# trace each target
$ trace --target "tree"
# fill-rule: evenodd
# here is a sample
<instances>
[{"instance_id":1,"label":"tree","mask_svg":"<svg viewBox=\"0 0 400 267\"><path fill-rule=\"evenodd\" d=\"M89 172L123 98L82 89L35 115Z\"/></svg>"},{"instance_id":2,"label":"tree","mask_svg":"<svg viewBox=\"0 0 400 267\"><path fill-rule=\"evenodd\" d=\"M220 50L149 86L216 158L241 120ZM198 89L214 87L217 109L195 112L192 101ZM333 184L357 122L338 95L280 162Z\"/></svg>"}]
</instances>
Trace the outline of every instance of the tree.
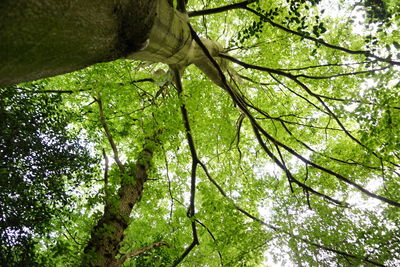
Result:
<instances>
[{"instance_id":1,"label":"tree","mask_svg":"<svg viewBox=\"0 0 400 267\"><path fill-rule=\"evenodd\" d=\"M0 201L2 205L0 212L0 230L1 242L0 261L8 266L19 266L23 264L31 266L35 264L35 236L46 234L49 222L53 216L68 212L69 201L73 201L73 197L65 190L66 185L86 183L93 169L94 161L87 151L83 148L77 136L67 132L68 118L73 115L60 108L62 99L59 94L50 96L41 93L44 83L29 85L30 90L24 90L15 86L0 89L0 113L1 117L0 154L1 159L0 172Z\"/></svg>"},{"instance_id":2,"label":"tree","mask_svg":"<svg viewBox=\"0 0 400 267\"><path fill-rule=\"evenodd\" d=\"M67 107L81 112L83 118L73 123L97 139L96 149L104 158L103 177L84 188L77 208L63 219L64 226L53 225L54 238L37 247L38 259L43 265L69 262L86 266L229 265L255 265L263 263L265 250L280 262L301 265L363 265L394 266L400 262L399 235L399 163L399 54L398 31L400 11L395 1L380 1L376 10L371 2L330 4L323 1L247 1L229 4L218 1L158 1L128 1L119 3L119 14L109 2L86 9L75 4L53 27L55 42L49 37L16 60L18 44L30 44L10 25L25 24L24 20L17 17L15 24L1 18L7 56L0 77L3 85L67 72L94 63L124 57L128 59L95 65L80 71L49 79L43 92L63 94ZM78 43L69 44L63 35L75 28ZM5 7L25 14L32 9L6 2ZM29 24L34 32L49 15L48 11L39 13L40 22ZM65 49L79 54L79 59L64 59ZM46 46L53 46L50 55L63 64L47 61ZM72 16L77 16L77 24L67 24ZM89 23L84 18L102 13ZM139 21L131 18L137 13L144 14ZM80 52L90 50L95 43L94 54ZM96 46L101 38L108 40ZM68 228L68 235L61 234Z\"/></svg>"}]
</instances>

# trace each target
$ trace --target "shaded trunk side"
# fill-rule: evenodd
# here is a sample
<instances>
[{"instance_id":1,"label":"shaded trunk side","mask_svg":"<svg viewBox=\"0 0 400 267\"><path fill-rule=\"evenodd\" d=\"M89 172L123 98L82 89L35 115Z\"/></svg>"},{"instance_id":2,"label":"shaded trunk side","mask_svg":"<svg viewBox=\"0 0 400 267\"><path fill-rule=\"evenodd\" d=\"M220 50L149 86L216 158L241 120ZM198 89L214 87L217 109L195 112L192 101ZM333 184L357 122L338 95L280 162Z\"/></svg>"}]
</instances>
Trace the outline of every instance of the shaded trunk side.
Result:
<instances>
[{"instance_id":1,"label":"shaded trunk side","mask_svg":"<svg viewBox=\"0 0 400 267\"><path fill-rule=\"evenodd\" d=\"M155 15L156 0L105 0L101 1L89 0L67 0L63 1L49 0L1 0L0 8L0 86L5 86L13 84L61 74L80 69L93 64L125 57L129 54L140 49L148 37Z\"/></svg>"}]
</instances>

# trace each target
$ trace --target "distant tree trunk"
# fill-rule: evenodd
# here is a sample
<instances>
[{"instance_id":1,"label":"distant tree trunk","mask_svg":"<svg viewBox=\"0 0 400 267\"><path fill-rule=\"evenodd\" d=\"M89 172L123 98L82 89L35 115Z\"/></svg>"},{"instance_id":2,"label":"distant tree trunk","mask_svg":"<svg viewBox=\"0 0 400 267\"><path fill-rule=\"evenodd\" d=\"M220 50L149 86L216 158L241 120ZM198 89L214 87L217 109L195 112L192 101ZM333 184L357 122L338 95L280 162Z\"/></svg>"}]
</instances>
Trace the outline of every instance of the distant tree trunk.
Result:
<instances>
[{"instance_id":1,"label":"distant tree trunk","mask_svg":"<svg viewBox=\"0 0 400 267\"><path fill-rule=\"evenodd\" d=\"M61 1L51 0L0 0L0 86L5 86L17 83L61 74L80 69L93 64L125 57L135 51L140 50L148 38L155 16L157 0L65 0Z\"/></svg>"},{"instance_id":2,"label":"distant tree trunk","mask_svg":"<svg viewBox=\"0 0 400 267\"><path fill-rule=\"evenodd\" d=\"M130 167L125 166L123 173L120 173L122 179L120 187L116 195L107 197L103 215L96 225L92 230L91 237L84 251L82 266L111 267L115 267L120 265L119 260L115 257L118 255L120 247L124 237L124 232L129 225L130 215L133 207L140 199L142 195L146 179L147 181L148 173L153 155L153 150L156 142L155 137L150 137L139 155L135 165Z\"/></svg>"}]
</instances>

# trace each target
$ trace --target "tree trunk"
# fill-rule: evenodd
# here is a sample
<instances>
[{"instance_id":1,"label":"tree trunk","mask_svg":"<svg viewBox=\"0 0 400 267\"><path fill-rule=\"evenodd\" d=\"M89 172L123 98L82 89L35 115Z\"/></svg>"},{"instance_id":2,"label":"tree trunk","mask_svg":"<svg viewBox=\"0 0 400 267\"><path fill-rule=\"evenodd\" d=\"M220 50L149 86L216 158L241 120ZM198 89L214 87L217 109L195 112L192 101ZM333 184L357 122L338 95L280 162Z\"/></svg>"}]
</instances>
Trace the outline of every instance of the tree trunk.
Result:
<instances>
[{"instance_id":1,"label":"tree trunk","mask_svg":"<svg viewBox=\"0 0 400 267\"><path fill-rule=\"evenodd\" d=\"M140 50L133 53L128 56L129 59L149 61L152 62L160 62L177 67L182 69L191 64L202 61L205 62L208 60L202 50L192 38L188 22L188 16L178 11L170 6L166 0L159 0L158 3L155 20L145 47ZM212 56L216 56L222 51L222 47L217 42L206 39L201 39L207 48Z\"/></svg>"},{"instance_id":2,"label":"tree trunk","mask_svg":"<svg viewBox=\"0 0 400 267\"><path fill-rule=\"evenodd\" d=\"M157 0L65 0L61 1L51 0L0 0L0 86L5 86L21 82L34 80L74 71L96 63L122 58L133 52L141 49L147 39L155 17L155 11Z\"/></svg>"},{"instance_id":3,"label":"tree trunk","mask_svg":"<svg viewBox=\"0 0 400 267\"><path fill-rule=\"evenodd\" d=\"M168 1L164 0L67 0L63 1L47 0L2 0L0 6L0 87L57 75L80 69L99 62L110 61L121 58L165 63L183 69L187 66L194 63L214 82L218 84L217 72L205 56L202 50L192 38L188 24L188 16L171 7ZM213 56L217 56L223 49L214 41L203 39L204 44Z\"/></svg>"},{"instance_id":4,"label":"tree trunk","mask_svg":"<svg viewBox=\"0 0 400 267\"><path fill-rule=\"evenodd\" d=\"M82 266L114 267L119 265L118 260L116 257L119 252L119 249L124 237L124 232L129 224L129 217L134 206L141 198L143 191L143 186L148 176L147 172L150 167L151 162L155 145L154 137L146 140L148 141L139 155L134 167L129 168L125 167L125 172L120 174L122 178L121 186L115 196L110 196L106 201L103 215L96 226L92 230L91 237L84 251Z\"/></svg>"}]
</instances>

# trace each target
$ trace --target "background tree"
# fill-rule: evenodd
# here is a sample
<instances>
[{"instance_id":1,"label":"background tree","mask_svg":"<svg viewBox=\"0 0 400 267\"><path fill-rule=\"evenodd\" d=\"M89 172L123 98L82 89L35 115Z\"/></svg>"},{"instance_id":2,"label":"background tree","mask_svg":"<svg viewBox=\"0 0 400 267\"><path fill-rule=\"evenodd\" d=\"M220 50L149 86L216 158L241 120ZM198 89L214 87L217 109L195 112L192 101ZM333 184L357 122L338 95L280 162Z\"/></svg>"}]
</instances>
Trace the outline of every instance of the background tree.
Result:
<instances>
[{"instance_id":1,"label":"background tree","mask_svg":"<svg viewBox=\"0 0 400 267\"><path fill-rule=\"evenodd\" d=\"M67 131L68 121L73 114L65 111L61 106L62 100L60 95L48 95L41 93L46 83L34 83L20 88L15 86L0 89L0 113L1 117L0 154L1 159L0 172L0 200L1 204L0 213L1 218L0 223L1 248L0 257L1 263L10 266L25 264L31 266L36 264L34 246L36 237L45 235L49 226L49 222L54 215L68 213L68 208L73 208L73 203L68 203L74 199L67 190L89 181L89 175L94 169L94 162L92 158L82 145L83 139L80 140L77 136Z\"/></svg>"},{"instance_id":2,"label":"background tree","mask_svg":"<svg viewBox=\"0 0 400 267\"><path fill-rule=\"evenodd\" d=\"M97 139L96 150L104 152L104 175L91 187L81 187L80 200L74 211L62 219L64 226L54 223L52 239L44 240L36 247L41 264L79 264L83 261L84 265L108 266L112 265L139 266L170 265L261 265L264 261L264 254L284 264L309 265L362 265L395 266L400 261L399 240L399 113L398 32L399 10L394 1L380 1L376 10L371 2L351 3L336 3L320 1L247 1L229 4L221 1L179 1L175 2L159 0L154 7L151 27L141 32L144 42L124 55L130 59L150 61L154 64L125 60L92 66L81 71L50 79L44 91L63 93L68 107L81 112L82 116L74 125ZM46 63L37 65L42 68L51 66Z\"/></svg>"}]
</instances>

